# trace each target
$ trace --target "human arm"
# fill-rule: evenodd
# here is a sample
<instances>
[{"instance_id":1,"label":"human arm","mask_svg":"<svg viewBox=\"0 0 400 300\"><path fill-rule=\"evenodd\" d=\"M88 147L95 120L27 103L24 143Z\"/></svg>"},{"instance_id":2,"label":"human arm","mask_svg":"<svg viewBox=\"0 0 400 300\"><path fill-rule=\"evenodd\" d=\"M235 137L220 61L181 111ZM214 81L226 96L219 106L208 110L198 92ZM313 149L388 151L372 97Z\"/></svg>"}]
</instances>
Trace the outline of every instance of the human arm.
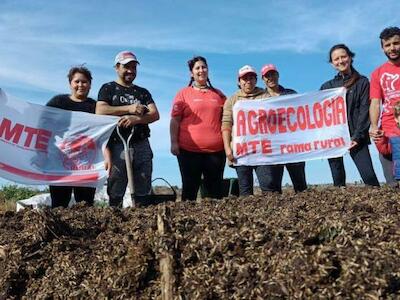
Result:
<instances>
[{"instance_id":1,"label":"human arm","mask_svg":"<svg viewBox=\"0 0 400 300\"><path fill-rule=\"evenodd\" d=\"M373 98L370 103L369 112L370 119L371 123L370 130L369 134L374 141L377 141L382 138L384 133L383 131L379 129L378 124L379 119L380 115L380 107L381 99Z\"/></svg>"},{"instance_id":2,"label":"human arm","mask_svg":"<svg viewBox=\"0 0 400 300\"><path fill-rule=\"evenodd\" d=\"M103 154L104 156L104 166L107 172L109 176L111 171L112 166L111 153L110 149L107 146L104 150Z\"/></svg>"},{"instance_id":3,"label":"human arm","mask_svg":"<svg viewBox=\"0 0 400 300\"><path fill-rule=\"evenodd\" d=\"M351 91L354 98L349 98L349 100L355 101L354 106L355 104L356 108L352 113L356 115L347 116L353 120L354 128L351 138L352 142L350 148L352 148L360 143L368 137L366 135L370 126L369 111L369 82L367 78L361 77L355 84ZM348 96L350 93L348 91Z\"/></svg>"},{"instance_id":4,"label":"human arm","mask_svg":"<svg viewBox=\"0 0 400 300\"><path fill-rule=\"evenodd\" d=\"M225 129L223 130L222 131L222 135L224 146L225 153L228 161L231 163L233 163L235 159L234 158L233 151L231 145L231 138L232 140L231 134L231 130Z\"/></svg>"},{"instance_id":5,"label":"human arm","mask_svg":"<svg viewBox=\"0 0 400 300\"><path fill-rule=\"evenodd\" d=\"M224 147L225 153L229 162L232 163L234 162L234 158L232 149L231 144L232 137L233 115L232 108L233 98L229 98L224 104L222 122L221 128Z\"/></svg>"},{"instance_id":6,"label":"human arm","mask_svg":"<svg viewBox=\"0 0 400 300\"><path fill-rule=\"evenodd\" d=\"M149 124L159 120L159 113L155 103L151 103L146 106L148 110L145 114L139 115L125 115L121 117L118 123L118 126L125 127L125 128L133 126L139 124Z\"/></svg>"},{"instance_id":7,"label":"human arm","mask_svg":"<svg viewBox=\"0 0 400 300\"><path fill-rule=\"evenodd\" d=\"M369 131L370 136L375 142L383 138L384 132L378 127L381 110L381 105L383 97L380 79L381 75L380 74L379 68L371 73L370 88L370 96L369 94L370 101L370 105L369 112L371 124L370 129L370 133Z\"/></svg>"},{"instance_id":8,"label":"human arm","mask_svg":"<svg viewBox=\"0 0 400 300\"><path fill-rule=\"evenodd\" d=\"M118 106L112 106L105 101L99 101L97 102L96 109L96 114L104 115L108 115L121 116L130 114L135 115L142 115L145 109L145 106L142 105L137 103L128 105Z\"/></svg>"},{"instance_id":9,"label":"human arm","mask_svg":"<svg viewBox=\"0 0 400 300\"><path fill-rule=\"evenodd\" d=\"M181 120L181 116L177 116L175 117L171 117L170 126L170 131L171 149L171 153L176 156L177 155L180 153L179 148L179 139L178 141L179 133L179 129Z\"/></svg>"}]
</instances>

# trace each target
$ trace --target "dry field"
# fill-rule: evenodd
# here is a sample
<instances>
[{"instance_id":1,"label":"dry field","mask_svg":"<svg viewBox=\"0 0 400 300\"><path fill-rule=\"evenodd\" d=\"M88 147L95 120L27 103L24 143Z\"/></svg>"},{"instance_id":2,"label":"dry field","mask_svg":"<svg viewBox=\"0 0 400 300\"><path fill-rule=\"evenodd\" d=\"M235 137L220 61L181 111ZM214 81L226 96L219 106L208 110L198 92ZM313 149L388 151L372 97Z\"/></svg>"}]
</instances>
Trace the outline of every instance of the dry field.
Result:
<instances>
[{"instance_id":1,"label":"dry field","mask_svg":"<svg viewBox=\"0 0 400 300\"><path fill-rule=\"evenodd\" d=\"M70 209L27 210L17 213L9 211L0 213L0 299L155 299L168 294L181 299L400 299L400 210L399 191L387 188L377 189L350 187L346 189L318 188L296 195L286 191L283 195L254 196L245 198L226 198L220 201L184 202L134 209L88 208L80 204Z\"/></svg>"}]
</instances>

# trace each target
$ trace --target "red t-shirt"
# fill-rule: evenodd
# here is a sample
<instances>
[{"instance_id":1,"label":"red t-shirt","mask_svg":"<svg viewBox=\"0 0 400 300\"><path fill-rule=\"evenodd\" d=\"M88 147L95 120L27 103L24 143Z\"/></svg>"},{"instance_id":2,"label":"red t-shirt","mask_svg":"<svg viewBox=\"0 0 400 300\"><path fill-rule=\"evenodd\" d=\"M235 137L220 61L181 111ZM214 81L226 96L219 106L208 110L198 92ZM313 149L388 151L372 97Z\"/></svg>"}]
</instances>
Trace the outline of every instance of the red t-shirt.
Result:
<instances>
[{"instance_id":1,"label":"red t-shirt","mask_svg":"<svg viewBox=\"0 0 400 300\"><path fill-rule=\"evenodd\" d=\"M375 70L373 72L371 75L370 90L370 97L371 99L375 98L382 99L383 107L382 105L381 125L385 135L390 136L396 134L391 132L397 128L393 113L393 107L400 99L400 65L395 65L389 62L386 62Z\"/></svg>"},{"instance_id":2,"label":"red t-shirt","mask_svg":"<svg viewBox=\"0 0 400 300\"><path fill-rule=\"evenodd\" d=\"M214 91L210 89L208 90L197 90L192 87L186 87L179 91L174 100L171 113L171 117L181 117L178 140L180 148L188 151L197 152L217 152L224 150L221 130L221 123L223 106L226 98L219 90Z\"/></svg>"}]
</instances>

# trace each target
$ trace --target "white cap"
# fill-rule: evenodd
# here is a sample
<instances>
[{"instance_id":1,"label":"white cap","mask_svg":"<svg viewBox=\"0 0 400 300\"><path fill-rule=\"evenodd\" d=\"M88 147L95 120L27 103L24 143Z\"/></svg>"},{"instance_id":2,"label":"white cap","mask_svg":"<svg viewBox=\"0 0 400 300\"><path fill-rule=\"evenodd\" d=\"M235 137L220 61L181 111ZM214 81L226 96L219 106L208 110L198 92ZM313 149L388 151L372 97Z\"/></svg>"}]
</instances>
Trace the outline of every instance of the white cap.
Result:
<instances>
[{"instance_id":1,"label":"white cap","mask_svg":"<svg viewBox=\"0 0 400 300\"><path fill-rule=\"evenodd\" d=\"M245 75L249 73L254 73L257 77L257 73L256 71L253 67L249 65L244 65L246 66L241 67L238 72L238 78L240 78Z\"/></svg>"},{"instance_id":2,"label":"white cap","mask_svg":"<svg viewBox=\"0 0 400 300\"><path fill-rule=\"evenodd\" d=\"M135 54L129 51L120 51L116 56L114 61L114 65L117 65L118 63L124 65L132 61L135 61L138 65L139 63L139 61L137 59Z\"/></svg>"}]
</instances>

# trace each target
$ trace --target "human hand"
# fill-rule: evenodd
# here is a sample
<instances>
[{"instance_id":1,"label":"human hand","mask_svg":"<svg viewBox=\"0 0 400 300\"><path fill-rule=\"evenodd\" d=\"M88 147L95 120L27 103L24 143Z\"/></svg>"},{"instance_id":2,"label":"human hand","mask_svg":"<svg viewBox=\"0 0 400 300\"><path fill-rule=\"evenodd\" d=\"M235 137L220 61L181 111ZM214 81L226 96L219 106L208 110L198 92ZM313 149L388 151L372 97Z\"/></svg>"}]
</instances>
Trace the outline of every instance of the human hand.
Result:
<instances>
[{"instance_id":1,"label":"human hand","mask_svg":"<svg viewBox=\"0 0 400 300\"><path fill-rule=\"evenodd\" d=\"M377 127L371 127L370 131L369 132L370 137L376 142L383 138L384 135L384 131L380 129Z\"/></svg>"},{"instance_id":2,"label":"human hand","mask_svg":"<svg viewBox=\"0 0 400 300\"><path fill-rule=\"evenodd\" d=\"M352 140L350 146L349 145L349 150L350 150L358 145L358 142Z\"/></svg>"},{"instance_id":3,"label":"human hand","mask_svg":"<svg viewBox=\"0 0 400 300\"><path fill-rule=\"evenodd\" d=\"M104 157L104 165L105 169L107 172L108 176L110 176L111 170L112 168L111 153L109 149L110 148L105 148L103 155Z\"/></svg>"},{"instance_id":4,"label":"human hand","mask_svg":"<svg viewBox=\"0 0 400 300\"><path fill-rule=\"evenodd\" d=\"M229 163L230 162L232 164L236 161L234 157L232 149L230 147L227 149L225 149L226 156Z\"/></svg>"},{"instance_id":5,"label":"human hand","mask_svg":"<svg viewBox=\"0 0 400 300\"><path fill-rule=\"evenodd\" d=\"M139 124L140 120L141 119L137 116L133 115L124 115L126 116L122 116L118 122L118 126L121 127L126 128L131 127L137 124Z\"/></svg>"},{"instance_id":6,"label":"human hand","mask_svg":"<svg viewBox=\"0 0 400 300\"><path fill-rule=\"evenodd\" d=\"M180 153L179 146L177 142L173 142L172 144L171 142L171 153L175 156L179 155Z\"/></svg>"},{"instance_id":7,"label":"human hand","mask_svg":"<svg viewBox=\"0 0 400 300\"><path fill-rule=\"evenodd\" d=\"M143 114L145 110L145 106L139 103L137 103L129 105L128 110L129 113L133 115L143 115Z\"/></svg>"},{"instance_id":8,"label":"human hand","mask_svg":"<svg viewBox=\"0 0 400 300\"><path fill-rule=\"evenodd\" d=\"M111 171L112 167L112 164L110 160L105 160L104 163L105 170L107 171L107 175L110 176Z\"/></svg>"}]
</instances>

